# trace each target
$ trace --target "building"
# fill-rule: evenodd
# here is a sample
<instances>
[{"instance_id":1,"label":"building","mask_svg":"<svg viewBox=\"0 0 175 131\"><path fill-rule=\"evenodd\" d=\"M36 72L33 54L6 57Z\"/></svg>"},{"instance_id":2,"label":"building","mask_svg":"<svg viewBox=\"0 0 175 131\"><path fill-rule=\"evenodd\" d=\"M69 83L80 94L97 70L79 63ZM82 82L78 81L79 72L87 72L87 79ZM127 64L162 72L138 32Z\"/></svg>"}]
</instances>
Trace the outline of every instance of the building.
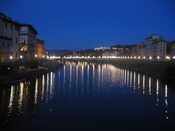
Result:
<instances>
[{"instance_id":1,"label":"building","mask_svg":"<svg viewBox=\"0 0 175 131\"><path fill-rule=\"evenodd\" d=\"M140 45L139 43L136 49L137 54L133 55L136 56L144 56L148 55L147 52L146 45L144 43L140 43Z\"/></svg>"},{"instance_id":2,"label":"building","mask_svg":"<svg viewBox=\"0 0 175 131\"><path fill-rule=\"evenodd\" d=\"M111 47L111 50L116 51L118 52L118 56L127 56L134 55L136 53L134 49L135 49L136 45L115 45Z\"/></svg>"},{"instance_id":3,"label":"building","mask_svg":"<svg viewBox=\"0 0 175 131\"><path fill-rule=\"evenodd\" d=\"M44 42L37 39L37 34L38 34L36 30L32 25L28 24L23 24L15 21L8 17L2 13L0 13L0 62L2 62L14 59L31 59L35 58L35 55L37 52L39 57L43 57L43 54L45 54L44 43Z\"/></svg>"},{"instance_id":4,"label":"building","mask_svg":"<svg viewBox=\"0 0 175 131\"><path fill-rule=\"evenodd\" d=\"M104 51L102 54L102 56L119 56L120 54L120 52L113 50L109 51Z\"/></svg>"},{"instance_id":5,"label":"building","mask_svg":"<svg viewBox=\"0 0 175 131\"><path fill-rule=\"evenodd\" d=\"M106 50L110 50L112 48L108 47L100 47L93 49L97 51L104 50L102 51Z\"/></svg>"},{"instance_id":6,"label":"building","mask_svg":"<svg viewBox=\"0 0 175 131\"><path fill-rule=\"evenodd\" d=\"M45 58L46 52L46 51L44 47L44 41L42 40L37 39L36 41L35 48L35 58L39 58L40 59Z\"/></svg>"},{"instance_id":7,"label":"building","mask_svg":"<svg viewBox=\"0 0 175 131\"><path fill-rule=\"evenodd\" d=\"M167 45L167 55L170 56L175 56L175 41L170 41L172 42L168 42Z\"/></svg>"},{"instance_id":8,"label":"building","mask_svg":"<svg viewBox=\"0 0 175 131\"><path fill-rule=\"evenodd\" d=\"M19 45L18 46L19 32L19 27L20 27L18 22L12 20L12 19L1 13L0 14L0 62L2 62L10 59L17 58L18 56L18 47Z\"/></svg>"},{"instance_id":9,"label":"building","mask_svg":"<svg viewBox=\"0 0 175 131\"><path fill-rule=\"evenodd\" d=\"M19 36L19 40L20 50L19 48L20 52L20 56L23 57L25 57L27 59L31 59L35 57L35 45L37 42L37 37L36 39L37 33L37 32L32 25L26 24L22 24L20 25Z\"/></svg>"},{"instance_id":10,"label":"building","mask_svg":"<svg viewBox=\"0 0 175 131\"><path fill-rule=\"evenodd\" d=\"M138 55L143 56L149 56L156 57L165 58L166 54L167 46L167 42L163 39L164 38L158 35L151 35L150 37L146 38L144 42L138 45Z\"/></svg>"}]
</instances>

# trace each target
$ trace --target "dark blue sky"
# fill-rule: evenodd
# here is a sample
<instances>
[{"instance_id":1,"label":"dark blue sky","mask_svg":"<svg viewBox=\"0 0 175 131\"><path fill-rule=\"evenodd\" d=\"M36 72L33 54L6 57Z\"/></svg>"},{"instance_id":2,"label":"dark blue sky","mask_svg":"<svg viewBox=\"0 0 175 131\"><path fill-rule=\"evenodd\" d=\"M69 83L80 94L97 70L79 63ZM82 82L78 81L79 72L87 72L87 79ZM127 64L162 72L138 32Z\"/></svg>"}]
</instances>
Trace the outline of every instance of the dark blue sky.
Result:
<instances>
[{"instance_id":1,"label":"dark blue sky","mask_svg":"<svg viewBox=\"0 0 175 131\"><path fill-rule=\"evenodd\" d=\"M155 33L162 35L168 40L172 40L175 39L175 4L174 0L0 0L1 2L0 7L0 11L6 14L16 20L26 23L32 24L38 31L41 39L45 40L47 48L52 49L56 48L59 49L81 49L98 47L102 45L106 46L114 44L133 44L141 41L150 34Z\"/></svg>"}]
</instances>

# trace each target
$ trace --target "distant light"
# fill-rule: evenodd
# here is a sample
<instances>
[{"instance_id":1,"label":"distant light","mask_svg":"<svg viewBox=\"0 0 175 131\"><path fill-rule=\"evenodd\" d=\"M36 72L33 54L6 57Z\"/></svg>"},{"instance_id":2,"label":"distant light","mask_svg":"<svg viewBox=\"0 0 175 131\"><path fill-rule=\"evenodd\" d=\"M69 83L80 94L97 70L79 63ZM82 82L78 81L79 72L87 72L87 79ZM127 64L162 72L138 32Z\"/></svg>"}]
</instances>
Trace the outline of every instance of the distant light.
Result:
<instances>
[{"instance_id":1,"label":"distant light","mask_svg":"<svg viewBox=\"0 0 175 131\"><path fill-rule=\"evenodd\" d=\"M173 56L173 59L175 59L175 56Z\"/></svg>"},{"instance_id":2,"label":"distant light","mask_svg":"<svg viewBox=\"0 0 175 131\"><path fill-rule=\"evenodd\" d=\"M146 59L145 55L144 57L143 55L143 59Z\"/></svg>"},{"instance_id":3,"label":"distant light","mask_svg":"<svg viewBox=\"0 0 175 131\"><path fill-rule=\"evenodd\" d=\"M20 59L23 59L23 57L24 56L20 55Z\"/></svg>"},{"instance_id":4,"label":"distant light","mask_svg":"<svg viewBox=\"0 0 175 131\"><path fill-rule=\"evenodd\" d=\"M158 61L160 58L160 56L157 56Z\"/></svg>"},{"instance_id":5,"label":"distant light","mask_svg":"<svg viewBox=\"0 0 175 131\"><path fill-rule=\"evenodd\" d=\"M12 60L13 58L13 56L10 56L9 59Z\"/></svg>"},{"instance_id":6,"label":"distant light","mask_svg":"<svg viewBox=\"0 0 175 131\"><path fill-rule=\"evenodd\" d=\"M152 60L152 56L149 56L149 59Z\"/></svg>"},{"instance_id":7,"label":"distant light","mask_svg":"<svg viewBox=\"0 0 175 131\"><path fill-rule=\"evenodd\" d=\"M171 60L170 56L166 56L167 61L168 60Z\"/></svg>"},{"instance_id":8,"label":"distant light","mask_svg":"<svg viewBox=\"0 0 175 131\"><path fill-rule=\"evenodd\" d=\"M39 57L37 56L39 55L35 54L35 58Z\"/></svg>"}]
</instances>

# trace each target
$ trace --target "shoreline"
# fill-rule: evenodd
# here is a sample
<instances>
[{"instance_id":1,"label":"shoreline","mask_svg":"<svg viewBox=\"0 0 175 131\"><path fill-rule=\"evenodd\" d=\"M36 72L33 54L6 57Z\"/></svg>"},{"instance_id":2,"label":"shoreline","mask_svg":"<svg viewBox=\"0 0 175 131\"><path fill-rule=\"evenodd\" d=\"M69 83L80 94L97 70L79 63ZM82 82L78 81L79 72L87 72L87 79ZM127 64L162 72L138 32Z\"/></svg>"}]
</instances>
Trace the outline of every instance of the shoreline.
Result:
<instances>
[{"instance_id":1,"label":"shoreline","mask_svg":"<svg viewBox=\"0 0 175 131\"><path fill-rule=\"evenodd\" d=\"M131 71L135 71L152 77L153 78L157 78L161 80L163 82L167 82L171 84L175 84L174 77L175 79L175 63L173 62L168 61L168 62L159 61L155 61L143 60L142 61L136 60L125 60L127 59L119 60L97 60L99 59L93 60L89 60L83 59L81 60L62 60L64 61L81 62L97 63L102 64L111 64L122 69L127 69Z\"/></svg>"},{"instance_id":2,"label":"shoreline","mask_svg":"<svg viewBox=\"0 0 175 131\"><path fill-rule=\"evenodd\" d=\"M47 73L50 72L58 70L62 65L62 64L56 61L39 61L37 62L41 64L36 65L38 66L34 68L28 68L28 67L23 65L19 66L20 67L14 66L14 69L12 69L8 71L6 70L2 71L2 68L1 71L2 73L0 75L0 85L6 85L13 84L23 81L32 79ZM11 64L5 64L10 66L9 67L7 66L8 68L13 66L9 65ZM21 68L21 66L24 68L20 69L17 68ZM33 62L32 60L31 64ZM31 62L26 62L29 63ZM12 64L14 64L13 62Z\"/></svg>"}]
</instances>

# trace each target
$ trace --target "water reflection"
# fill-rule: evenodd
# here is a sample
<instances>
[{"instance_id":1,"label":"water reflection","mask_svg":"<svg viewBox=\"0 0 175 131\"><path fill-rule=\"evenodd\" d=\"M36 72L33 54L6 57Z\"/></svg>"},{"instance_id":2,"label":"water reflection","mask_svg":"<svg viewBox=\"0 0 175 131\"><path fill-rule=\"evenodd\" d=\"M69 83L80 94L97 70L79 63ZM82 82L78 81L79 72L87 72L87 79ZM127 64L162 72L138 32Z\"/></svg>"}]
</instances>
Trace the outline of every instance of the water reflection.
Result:
<instances>
[{"instance_id":1,"label":"water reflection","mask_svg":"<svg viewBox=\"0 0 175 131\"><path fill-rule=\"evenodd\" d=\"M131 92L130 93L146 96L151 96L153 99L155 105L164 112L166 120L168 117L168 109L167 111L168 103L168 86L163 84L159 79L154 79L149 76L137 72L124 69L120 69L115 67L115 66L108 64L98 64L83 62L71 63L73 62L66 62L64 68L63 74L64 78L62 83L64 83L64 85L59 84L60 88L64 88L67 86L66 83L72 83L68 86L73 89L71 91L75 92L80 95L88 95L88 90L94 90L92 91L94 92L91 91L92 95L99 95L99 93L103 93L106 86L110 86L116 88L116 84L118 88L131 88ZM66 74L68 74L67 69L70 68L69 72L70 76L68 79L65 79ZM66 89L64 93L67 93ZM90 88L92 87L97 87L95 88ZM67 95L69 94L65 94L63 95ZM164 103L161 102L164 101Z\"/></svg>"},{"instance_id":2,"label":"water reflection","mask_svg":"<svg viewBox=\"0 0 175 131\"><path fill-rule=\"evenodd\" d=\"M51 99L53 99L52 98L54 94L54 90L55 86L54 87L55 79L55 73L51 72L38 78L34 80L27 81L21 82L17 84L12 85L9 87L1 89L0 94L1 92L0 99L0 117L3 122L9 118L7 117L11 118L20 114L26 113L24 112L27 111L25 107L28 107L30 104L30 108L35 107L33 106L39 103L44 103Z\"/></svg>"},{"instance_id":3,"label":"water reflection","mask_svg":"<svg viewBox=\"0 0 175 131\"><path fill-rule=\"evenodd\" d=\"M17 115L26 113L29 108L31 109L40 104L47 103L51 100L53 100L56 95L60 97L64 96L68 97L79 96L102 96L108 93L112 93L106 88L110 88L119 89L124 91L124 89L128 89L127 91L131 94L137 95L140 97L144 96L148 97L153 101L156 108L161 110L161 114L163 114L163 119L169 119L169 114L168 110L169 102L169 94L168 85L163 84L159 79L153 79L152 77L133 71L124 69L120 69L112 65L106 64L98 64L82 62L72 63L74 62L66 62L62 69L55 73L53 72L48 73L39 77L34 80L30 80L18 83L10 86L11 87L0 89L0 112L1 120L8 119L12 117Z\"/></svg>"}]
</instances>

